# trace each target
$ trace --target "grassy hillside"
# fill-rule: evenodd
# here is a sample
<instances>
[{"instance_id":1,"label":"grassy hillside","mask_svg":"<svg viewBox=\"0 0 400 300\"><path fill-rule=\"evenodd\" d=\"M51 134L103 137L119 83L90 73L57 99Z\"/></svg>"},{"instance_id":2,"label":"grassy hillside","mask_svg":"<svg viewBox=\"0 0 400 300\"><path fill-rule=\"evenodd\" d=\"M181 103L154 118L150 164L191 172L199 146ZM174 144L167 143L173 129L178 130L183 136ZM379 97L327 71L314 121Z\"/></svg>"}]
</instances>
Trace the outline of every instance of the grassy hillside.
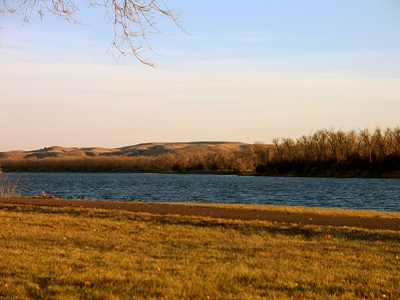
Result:
<instances>
[{"instance_id":1,"label":"grassy hillside","mask_svg":"<svg viewBox=\"0 0 400 300\"><path fill-rule=\"evenodd\" d=\"M239 142L190 142L186 143L148 143L118 148L69 148L57 146L30 151L13 151L0 153L0 165L5 172L188 172L192 171L201 172L229 171L237 172L245 170L254 170L254 163L253 154L250 149L251 145Z\"/></svg>"},{"instance_id":2,"label":"grassy hillside","mask_svg":"<svg viewBox=\"0 0 400 300\"><path fill-rule=\"evenodd\" d=\"M108 156L155 156L168 153L179 153L184 151L191 153L200 153L210 151L223 152L245 150L251 145L249 144L238 142L185 142L180 143L146 143L118 148L106 148L94 147L88 148L66 147L57 146L47 147L37 150L26 151L22 150L4 152L0 152L0 158L6 159L53 158L89 157Z\"/></svg>"}]
</instances>

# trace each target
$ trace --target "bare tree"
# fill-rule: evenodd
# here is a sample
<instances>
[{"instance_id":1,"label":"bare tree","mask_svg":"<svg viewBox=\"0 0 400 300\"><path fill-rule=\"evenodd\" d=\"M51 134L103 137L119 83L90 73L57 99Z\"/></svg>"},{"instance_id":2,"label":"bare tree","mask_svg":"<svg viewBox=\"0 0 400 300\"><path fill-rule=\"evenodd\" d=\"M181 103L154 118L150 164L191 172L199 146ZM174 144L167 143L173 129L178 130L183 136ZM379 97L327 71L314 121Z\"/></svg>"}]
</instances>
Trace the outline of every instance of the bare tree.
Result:
<instances>
[{"instance_id":1,"label":"bare tree","mask_svg":"<svg viewBox=\"0 0 400 300\"><path fill-rule=\"evenodd\" d=\"M313 144L315 155L315 159L318 161L322 161L326 160L327 154L327 144L328 137L325 131L323 130L319 130L312 135L311 138Z\"/></svg>"},{"instance_id":2,"label":"bare tree","mask_svg":"<svg viewBox=\"0 0 400 300\"><path fill-rule=\"evenodd\" d=\"M313 141L311 135L308 136L304 135L301 138L297 139L296 145L297 144L299 149L302 150L303 158L306 162L310 162L314 160L315 160L316 154L315 156L315 151L313 145Z\"/></svg>"},{"instance_id":3,"label":"bare tree","mask_svg":"<svg viewBox=\"0 0 400 300\"><path fill-rule=\"evenodd\" d=\"M378 161L381 162L386 158L390 150L388 146L388 142L391 138L391 134L390 129L386 129L384 132L381 128L377 127L375 130L374 135L373 133L371 142L373 151L375 154Z\"/></svg>"},{"instance_id":4,"label":"bare tree","mask_svg":"<svg viewBox=\"0 0 400 300\"><path fill-rule=\"evenodd\" d=\"M259 165L266 165L269 163L270 153L270 146L265 144L262 142L255 142L254 144L249 147L250 151L255 155L256 159L256 164Z\"/></svg>"},{"instance_id":5,"label":"bare tree","mask_svg":"<svg viewBox=\"0 0 400 300\"><path fill-rule=\"evenodd\" d=\"M394 148L393 153L394 151L394 155L400 157L400 127L398 126L392 130L392 137L394 146L393 146Z\"/></svg>"},{"instance_id":6,"label":"bare tree","mask_svg":"<svg viewBox=\"0 0 400 300\"><path fill-rule=\"evenodd\" d=\"M143 57L142 55L144 51L153 50L148 41L149 35L162 32L157 26L157 19L163 17L170 20L177 26L182 29L180 22L181 13L170 9L164 0L84 0L85 4L89 7L96 7L104 9L106 17L108 18L114 29L114 37L111 46L118 51L121 55L132 54L142 63L154 67L154 63ZM71 23L81 23L76 19L83 1L76 0L2 0L2 5L0 4L0 14L8 13L22 17L23 22L26 23L37 17L42 19L47 15L52 15L62 19Z\"/></svg>"},{"instance_id":7,"label":"bare tree","mask_svg":"<svg viewBox=\"0 0 400 300\"><path fill-rule=\"evenodd\" d=\"M339 158L338 154L339 152L338 147L339 149L338 140L338 135L333 129L327 130L329 129L325 129L325 134L327 137L327 141L329 148L329 157L337 162L339 162Z\"/></svg>"},{"instance_id":8,"label":"bare tree","mask_svg":"<svg viewBox=\"0 0 400 300\"><path fill-rule=\"evenodd\" d=\"M297 160L298 158L298 153L296 153L296 148L299 148L295 141L291 138L283 138L282 141L284 146L284 150L283 154L285 158L285 152L286 154L286 159L293 160Z\"/></svg>"},{"instance_id":9,"label":"bare tree","mask_svg":"<svg viewBox=\"0 0 400 300\"><path fill-rule=\"evenodd\" d=\"M359 149L360 147L362 157L370 159L369 160L370 165L372 162L372 136L368 129L366 128L364 129L359 131Z\"/></svg>"},{"instance_id":10,"label":"bare tree","mask_svg":"<svg viewBox=\"0 0 400 300\"><path fill-rule=\"evenodd\" d=\"M282 162L284 154L283 144L280 142L280 138L273 138L273 140L272 140L275 147L275 155L274 157L278 163Z\"/></svg>"}]
</instances>

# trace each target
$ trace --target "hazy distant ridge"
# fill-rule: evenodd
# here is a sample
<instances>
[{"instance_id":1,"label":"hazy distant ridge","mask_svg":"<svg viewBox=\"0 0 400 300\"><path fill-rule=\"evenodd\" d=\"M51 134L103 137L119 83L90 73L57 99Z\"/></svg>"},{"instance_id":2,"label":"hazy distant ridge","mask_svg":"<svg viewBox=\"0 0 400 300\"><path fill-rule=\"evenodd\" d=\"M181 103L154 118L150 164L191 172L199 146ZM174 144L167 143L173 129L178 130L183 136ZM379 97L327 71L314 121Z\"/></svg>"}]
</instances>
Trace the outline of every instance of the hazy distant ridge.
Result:
<instances>
[{"instance_id":1,"label":"hazy distant ridge","mask_svg":"<svg viewBox=\"0 0 400 300\"><path fill-rule=\"evenodd\" d=\"M33 158L38 158L40 159L50 157L56 158L75 157L87 157L110 156L155 156L168 153L178 153L182 151L195 153L213 150L219 152L224 152L238 150L244 150L250 147L250 144L239 142L200 141L196 141L194 142L159 142L143 143L135 145L116 148L86 147L82 148L74 147L64 147L58 146L46 147L42 149L29 151L21 150L16 151L0 152L0 158L12 158L16 159Z\"/></svg>"},{"instance_id":2,"label":"hazy distant ridge","mask_svg":"<svg viewBox=\"0 0 400 300\"><path fill-rule=\"evenodd\" d=\"M341 130L323 129L308 135L304 135L297 139L287 138L275 138L272 145L259 142L252 144L237 142L215 142L146 143L118 148L68 148L56 146L32 151L13 151L0 153L0 167L6 172L163 172L227 172L236 173L251 172L263 175L346 177L381 177L400 178L400 127L382 129L378 127L373 131L366 129L355 131L345 132Z\"/></svg>"}]
</instances>

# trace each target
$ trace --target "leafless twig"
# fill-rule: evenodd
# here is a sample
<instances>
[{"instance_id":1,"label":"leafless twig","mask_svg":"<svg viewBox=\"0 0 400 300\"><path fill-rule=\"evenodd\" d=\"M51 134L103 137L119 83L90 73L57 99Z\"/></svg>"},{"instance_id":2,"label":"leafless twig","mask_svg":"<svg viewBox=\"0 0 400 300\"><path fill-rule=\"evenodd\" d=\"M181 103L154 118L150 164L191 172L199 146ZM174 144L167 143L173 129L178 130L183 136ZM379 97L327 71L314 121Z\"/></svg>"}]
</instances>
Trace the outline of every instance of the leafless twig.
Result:
<instances>
[{"instance_id":1,"label":"leafless twig","mask_svg":"<svg viewBox=\"0 0 400 300\"><path fill-rule=\"evenodd\" d=\"M112 44L112 48L117 50L120 55L132 54L143 64L155 67L154 63L144 58L143 53L149 50L154 51L147 39L151 34L163 32L157 26L157 19L163 17L172 21L176 26L184 31L180 23L181 13L175 11L169 8L164 0L85 0L87 7L99 7L104 9L107 16L114 29L114 36ZM76 18L80 9L79 4L79 0L22 0L18 1L6 0L2 0L4 9L0 9L0 13L6 13L19 15L23 18L23 22L28 23L32 18L39 17L42 19L48 14L56 16L70 23L79 23Z\"/></svg>"}]
</instances>

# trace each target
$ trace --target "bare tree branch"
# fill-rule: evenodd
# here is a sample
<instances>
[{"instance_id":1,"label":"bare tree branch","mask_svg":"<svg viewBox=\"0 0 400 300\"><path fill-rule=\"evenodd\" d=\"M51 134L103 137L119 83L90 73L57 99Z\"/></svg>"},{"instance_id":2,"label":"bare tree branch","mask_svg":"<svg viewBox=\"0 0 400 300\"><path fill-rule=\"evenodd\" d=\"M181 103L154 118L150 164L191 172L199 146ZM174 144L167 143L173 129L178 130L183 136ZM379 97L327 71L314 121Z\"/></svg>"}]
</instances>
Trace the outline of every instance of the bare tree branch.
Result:
<instances>
[{"instance_id":1,"label":"bare tree branch","mask_svg":"<svg viewBox=\"0 0 400 300\"><path fill-rule=\"evenodd\" d=\"M131 54L143 64L155 67L154 63L143 57L144 52L153 50L148 40L149 36L156 33L164 33L157 26L157 19L162 18L166 18L173 22L176 26L184 31L180 23L181 13L173 10L169 8L165 1L161 0L85 0L85 4L89 7L99 7L104 9L106 15L114 30L114 38L111 47L117 50L120 55ZM0 8L0 13L4 14L7 13L21 16L24 23L29 23L29 21L37 17L43 18L47 15L57 16L63 20L72 23L78 23L77 16L80 10L79 6L81 1L77 0L21 0L17 1L7 0L2 0L4 8Z\"/></svg>"}]
</instances>

